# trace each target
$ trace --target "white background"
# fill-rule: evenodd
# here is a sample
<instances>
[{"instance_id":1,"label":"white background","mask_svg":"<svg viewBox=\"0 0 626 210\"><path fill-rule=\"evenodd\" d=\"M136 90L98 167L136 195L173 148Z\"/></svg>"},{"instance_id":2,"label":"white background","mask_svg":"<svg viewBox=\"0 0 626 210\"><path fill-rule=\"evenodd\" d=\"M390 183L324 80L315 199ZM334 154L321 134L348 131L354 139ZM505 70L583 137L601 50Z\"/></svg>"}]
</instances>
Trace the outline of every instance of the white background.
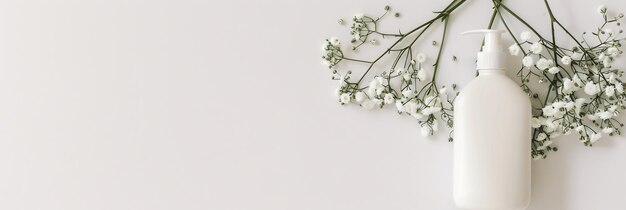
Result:
<instances>
[{"instance_id":1,"label":"white background","mask_svg":"<svg viewBox=\"0 0 626 210\"><path fill-rule=\"evenodd\" d=\"M452 144L447 142L445 132L432 138L420 137L418 124L411 117L399 116L390 108L367 112L356 105L340 107L333 93L337 83L320 63L322 39L337 35L347 44L348 29L337 24L338 17L348 21L357 11L376 16L386 3L401 13L401 18L386 18L384 30L409 29L432 16L432 12L446 5L445 1L287 1L113 0L30 0L0 2L0 175L0 209L49 210L111 209L307 210L455 209L452 198L451 165ZM606 138L592 148L583 147L575 138L568 137L557 140L560 150L547 159L533 162L532 210L551 209L624 209L626 143L624 137ZM461 87L474 77L474 58L480 42L480 37L460 37L461 31L486 27L490 12L490 0L470 0L453 17L441 75L445 83L457 82ZM618 0L592 1L553 1L554 14L577 35L602 23L596 9L602 2L615 11L626 12L626 3ZM548 17L540 0L510 1L509 5L544 33L549 32ZM438 32L432 32L421 49L433 58L435 48L428 43L438 37ZM369 58L380 50L372 49L355 57ZM451 62L452 54L460 58L458 62ZM521 29L518 24L513 24L517 34ZM615 64L624 68L624 60Z\"/></svg>"}]
</instances>

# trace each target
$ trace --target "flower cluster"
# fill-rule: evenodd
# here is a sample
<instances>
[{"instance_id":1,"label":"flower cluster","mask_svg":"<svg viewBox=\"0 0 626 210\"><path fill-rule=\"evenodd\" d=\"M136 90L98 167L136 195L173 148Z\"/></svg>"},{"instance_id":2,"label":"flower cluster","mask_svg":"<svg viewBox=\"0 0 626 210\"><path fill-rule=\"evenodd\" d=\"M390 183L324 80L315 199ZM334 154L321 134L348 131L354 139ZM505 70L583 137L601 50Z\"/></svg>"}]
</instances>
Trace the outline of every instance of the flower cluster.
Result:
<instances>
[{"instance_id":1,"label":"flower cluster","mask_svg":"<svg viewBox=\"0 0 626 210\"><path fill-rule=\"evenodd\" d=\"M375 20L368 16L366 16L362 13L358 13L360 14L356 14L353 18L353 25L352 23L350 34L351 34L353 38L352 38L351 42L355 43L356 42L364 43L366 41L367 37L371 32L372 31L371 26L371 25L375 25Z\"/></svg>"},{"instance_id":2,"label":"flower cluster","mask_svg":"<svg viewBox=\"0 0 626 210\"><path fill-rule=\"evenodd\" d=\"M324 65L331 69L339 63L343 58L343 52L342 52L339 39L337 37L333 37L326 40L325 41L323 46L322 47L324 54L322 57Z\"/></svg>"},{"instance_id":3,"label":"flower cluster","mask_svg":"<svg viewBox=\"0 0 626 210\"><path fill-rule=\"evenodd\" d=\"M421 134L424 136L432 135L439 130L439 119L446 121L446 125L452 128L452 105L453 101L456 96L456 85L452 85L452 91L445 87L437 89L423 67L426 57L423 53L419 53L415 59L411 60L408 68L398 68L387 73L386 72L371 79L367 86L359 89L355 83L349 82L352 73L350 70L345 76L336 72L333 78L339 81L339 85L336 91L340 104L347 104L351 103L359 105L366 109L382 108L386 105L390 105L394 106L398 113L409 115L415 118L421 127Z\"/></svg>"},{"instance_id":4,"label":"flower cluster","mask_svg":"<svg viewBox=\"0 0 626 210\"><path fill-rule=\"evenodd\" d=\"M398 97L395 105L398 113L410 115L416 119L421 127L421 134L424 136L433 135L433 133L439 130L439 119L446 121L447 127L452 127L452 116L450 113L452 110L453 101L457 94L449 97L450 91L444 86L438 89L433 83L435 78L430 78L423 67L426 57L423 53L419 53L414 60L411 61L408 68L400 68L395 71L397 77L402 77L401 88L401 95ZM453 85L453 91L456 91L456 85Z\"/></svg>"},{"instance_id":5,"label":"flower cluster","mask_svg":"<svg viewBox=\"0 0 626 210\"><path fill-rule=\"evenodd\" d=\"M579 139L585 146L591 146L605 135L620 135L619 127L624 125L616 118L622 110L626 109L626 94L624 90L624 84L621 79L624 72L611 66L616 58L622 54L620 42L622 38L617 36L623 32L614 33L608 27L611 23L615 23L622 18L622 13L609 19L606 7L601 6L598 10L604 19L604 24L592 33L594 41L599 39L598 43L590 43L586 41L578 42L576 46L567 48L557 45L554 40L545 39L538 34L538 41L530 41L534 37L528 30L521 33L515 43L509 47L510 55L517 56L523 53L521 62L522 66L518 74L523 88L534 100L534 104L537 108L532 121L533 133L532 155L536 159L545 158L548 151L558 151L553 141L557 137L574 133L579 134ZM545 95L540 96L529 88L528 83L535 78L539 83L548 85Z\"/></svg>"},{"instance_id":6,"label":"flower cluster","mask_svg":"<svg viewBox=\"0 0 626 210\"><path fill-rule=\"evenodd\" d=\"M350 33L352 37L351 42L355 45L353 45L352 49L355 50L363 44L366 43L377 44L377 40L373 38L369 38L371 34L380 35L383 39L387 36L397 37L401 37L401 34L396 34L384 33L378 30L378 25L380 20L390 12L390 6L385 6L384 10L385 12L380 16L375 18L361 13L355 14L352 18L353 23L350 28Z\"/></svg>"},{"instance_id":7,"label":"flower cluster","mask_svg":"<svg viewBox=\"0 0 626 210\"><path fill-rule=\"evenodd\" d=\"M333 79L338 80L339 84L336 93L341 104L355 104L367 109L380 109L388 105L396 108L399 114L411 116L416 119L421 128L422 135L427 136L432 135L440 129L440 121L444 121L447 126L452 127L452 104L455 97L456 85L452 85L452 90L436 84L435 77L441 53L434 60L434 64L427 65L427 56L423 53L418 53L414 55L412 45L400 46L400 42L408 38L410 34L416 32L420 27L406 34L395 34L382 32L377 29L377 25L382 17L389 12L390 8L386 5L384 14L376 18L361 14L354 15L350 29L352 49L356 49L366 42L375 44L374 35L383 38L397 38L395 43L379 57L388 56L392 52L397 55L393 64L386 67L387 71L368 77L366 82L366 74L375 68L374 64L380 59L369 61L346 57L341 50L341 44L334 38L327 39L324 45L323 63L333 69ZM352 71L343 72L335 68L342 61L350 61L369 64L369 68L359 77L353 79ZM443 20L448 17L448 13L437 14L435 19L428 22L429 26L439 20ZM416 40L420 37L421 33L415 38L411 37ZM444 29L448 22L444 21ZM443 45L444 37L442 37L441 44ZM433 69L429 69L431 65Z\"/></svg>"}]
</instances>

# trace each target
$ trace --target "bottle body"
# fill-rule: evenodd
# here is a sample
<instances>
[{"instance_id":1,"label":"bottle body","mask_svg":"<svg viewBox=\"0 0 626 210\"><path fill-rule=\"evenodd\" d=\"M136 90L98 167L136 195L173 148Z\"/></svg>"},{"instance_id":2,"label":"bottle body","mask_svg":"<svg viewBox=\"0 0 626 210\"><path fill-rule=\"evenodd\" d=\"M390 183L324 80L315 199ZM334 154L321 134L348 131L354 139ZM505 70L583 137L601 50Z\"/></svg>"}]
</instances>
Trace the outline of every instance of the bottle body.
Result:
<instances>
[{"instance_id":1,"label":"bottle body","mask_svg":"<svg viewBox=\"0 0 626 210\"><path fill-rule=\"evenodd\" d=\"M528 97L515 82L506 76L502 70L481 70L480 75L464 88L455 101L454 115L455 119L454 127L455 133L453 157L454 200L458 207L466 209L525 209L530 201L531 159L531 105Z\"/></svg>"}]
</instances>

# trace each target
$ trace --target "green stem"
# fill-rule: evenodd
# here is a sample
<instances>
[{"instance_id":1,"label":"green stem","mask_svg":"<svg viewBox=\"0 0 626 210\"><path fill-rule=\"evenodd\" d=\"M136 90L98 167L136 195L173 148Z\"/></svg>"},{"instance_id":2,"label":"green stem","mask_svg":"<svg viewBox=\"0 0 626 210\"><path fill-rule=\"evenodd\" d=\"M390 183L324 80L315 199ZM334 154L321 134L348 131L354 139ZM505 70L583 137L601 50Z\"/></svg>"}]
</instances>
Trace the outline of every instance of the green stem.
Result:
<instances>
[{"instance_id":1,"label":"green stem","mask_svg":"<svg viewBox=\"0 0 626 210\"><path fill-rule=\"evenodd\" d=\"M444 18L444 24L441 41L438 54L437 55L436 60L433 66L434 66L434 70L433 74L432 83L435 84L435 80L440 64L440 60L443 49L443 45L444 46L447 29L448 23L449 18Z\"/></svg>"},{"instance_id":2,"label":"green stem","mask_svg":"<svg viewBox=\"0 0 626 210\"><path fill-rule=\"evenodd\" d=\"M346 57L342 57L342 59L348 60L356 62L369 63L373 63L370 61L368 61L356 59Z\"/></svg>"}]
</instances>

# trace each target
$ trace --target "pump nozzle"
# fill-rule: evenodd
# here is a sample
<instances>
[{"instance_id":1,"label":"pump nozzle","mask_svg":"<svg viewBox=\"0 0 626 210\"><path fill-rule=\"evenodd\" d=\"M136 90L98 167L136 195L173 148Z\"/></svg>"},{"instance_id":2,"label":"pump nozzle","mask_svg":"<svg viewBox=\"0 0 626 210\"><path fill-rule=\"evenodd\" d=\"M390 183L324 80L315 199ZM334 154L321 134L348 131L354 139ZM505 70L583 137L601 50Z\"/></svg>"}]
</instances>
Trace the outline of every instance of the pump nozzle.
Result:
<instances>
[{"instance_id":1,"label":"pump nozzle","mask_svg":"<svg viewBox=\"0 0 626 210\"><path fill-rule=\"evenodd\" d=\"M504 63L506 59L506 55L503 50L501 43L501 34L505 32L502 30L495 30L485 29L483 30L474 30L468 31L461 33L462 35L471 34L484 34L484 44L481 51L477 56L477 70L486 69L504 69Z\"/></svg>"}]
</instances>

